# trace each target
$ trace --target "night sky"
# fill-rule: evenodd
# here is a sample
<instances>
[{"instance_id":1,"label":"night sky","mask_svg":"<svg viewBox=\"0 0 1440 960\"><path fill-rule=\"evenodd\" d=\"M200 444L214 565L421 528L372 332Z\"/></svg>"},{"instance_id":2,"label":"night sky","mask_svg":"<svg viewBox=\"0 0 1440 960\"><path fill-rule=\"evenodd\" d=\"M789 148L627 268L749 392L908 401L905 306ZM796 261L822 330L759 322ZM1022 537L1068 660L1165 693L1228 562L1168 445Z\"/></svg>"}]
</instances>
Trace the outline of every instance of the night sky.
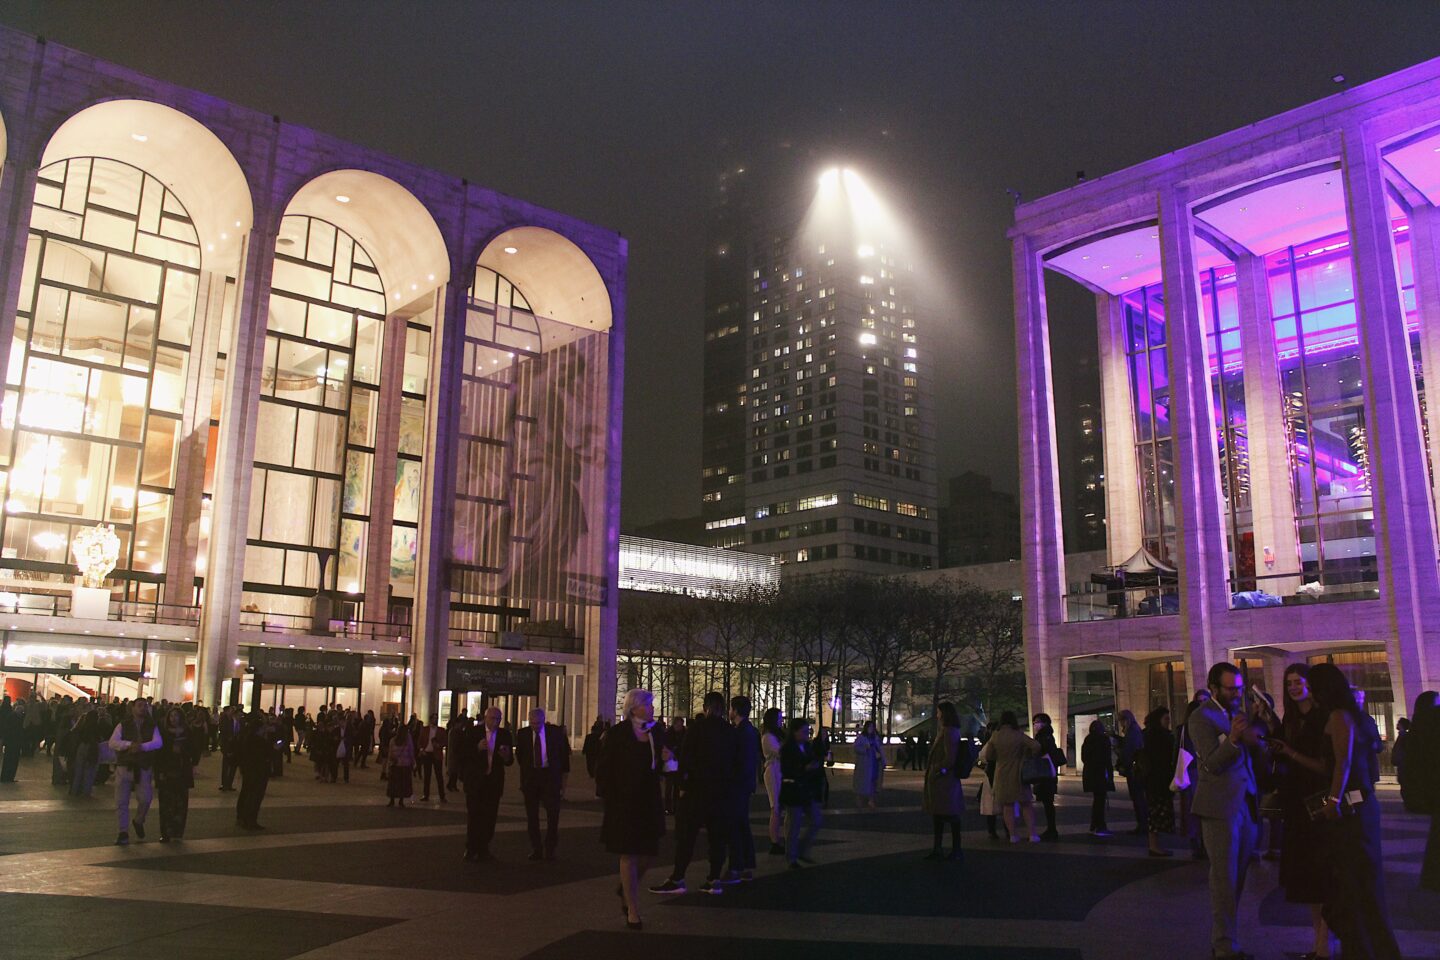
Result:
<instances>
[{"instance_id":1,"label":"night sky","mask_svg":"<svg viewBox=\"0 0 1440 960\"><path fill-rule=\"evenodd\" d=\"M1440 54L1440 3L1082 2L766 3L379 3L7 2L0 4L0 22L179 83L436 168L618 230L630 240L623 514L627 525L698 513L704 219L720 165L790 142L814 151L817 161L861 165L921 237L948 290L930 338L941 387L936 399L940 477L976 468L1012 491L1017 485L1008 187L1031 199L1069 186L1080 169L1092 178L1333 93L1338 72L1352 85ZM1052 302L1052 319L1093 342L1093 309L1086 297L1061 293Z\"/></svg>"}]
</instances>

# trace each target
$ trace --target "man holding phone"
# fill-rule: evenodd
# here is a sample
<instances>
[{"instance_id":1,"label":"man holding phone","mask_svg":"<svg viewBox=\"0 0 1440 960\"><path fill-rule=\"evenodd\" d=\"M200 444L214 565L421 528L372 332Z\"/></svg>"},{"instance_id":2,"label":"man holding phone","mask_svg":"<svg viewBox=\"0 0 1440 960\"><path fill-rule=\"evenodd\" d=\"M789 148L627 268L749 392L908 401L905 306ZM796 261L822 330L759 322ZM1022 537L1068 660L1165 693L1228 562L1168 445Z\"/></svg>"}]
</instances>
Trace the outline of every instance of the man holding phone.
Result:
<instances>
[{"instance_id":1,"label":"man holding phone","mask_svg":"<svg viewBox=\"0 0 1440 960\"><path fill-rule=\"evenodd\" d=\"M502 714L498 707L490 707L485 711L483 725L468 730L463 752L461 775L464 784L467 806L467 840L464 860L474 862L493 859L488 847L494 835L499 803L505 784L505 768L513 763L513 742L509 731L501 728Z\"/></svg>"},{"instance_id":2,"label":"man holding phone","mask_svg":"<svg viewBox=\"0 0 1440 960\"><path fill-rule=\"evenodd\" d=\"M1201 829L1210 864L1209 881L1212 916L1212 949L1214 957L1247 960L1252 957L1238 947L1237 908L1256 843L1258 803L1251 751L1261 743L1260 731L1249 721L1244 701L1245 685L1240 671L1233 663L1223 662L1213 665L1206 680L1212 699L1193 712L1186 728L1195 747L1199 779L1191 811L1201 819Z\"/></svg>"}]
</instances>

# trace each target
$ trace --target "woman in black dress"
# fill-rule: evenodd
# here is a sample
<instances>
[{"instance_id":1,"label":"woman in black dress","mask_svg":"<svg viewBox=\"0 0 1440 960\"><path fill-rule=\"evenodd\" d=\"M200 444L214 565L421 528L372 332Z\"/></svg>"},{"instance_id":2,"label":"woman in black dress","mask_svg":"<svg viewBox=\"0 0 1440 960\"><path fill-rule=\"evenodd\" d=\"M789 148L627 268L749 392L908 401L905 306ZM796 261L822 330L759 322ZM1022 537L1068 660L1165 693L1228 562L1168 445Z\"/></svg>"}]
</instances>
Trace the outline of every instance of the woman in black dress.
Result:
<instances>
[{"instance_id":1,"label":"woman in black dress","mask_svg":"<svg viewBox=\"0 0 1440 960\"><path fill-rule=\"evenodd\" d=\"M1332 954L1331 935L1320 910L1325 890L1324 880L1325 872L1321 841L1305 807L1304 798L1324 790L1327 785L1327 775L1292 760L1292 752L1318 758L1324 755L1324 713L1317 708L1309 687L1309 666L1303 663L1294 663L1287 667L1284 676L1284 706L1282 743L1271 740L1277 755L1277 778L1283 817L1280 881L1289 902L1309 905L1315 939L1311 958L1329 958Z\"/></svg>"},{"instance_id":2,"label":"woman in black dress","mask_svg":"<svg viewBox=\"0 0 1440 960\"><path fill-rule=\"evenodd\" d=\"M1065 762L1064 754L1059 749L1054 735L1051 717L1045 713L1036 713L1032 719L1034 732L1033 737L1043 750L1041 755L1049 757L1054 765L1057 776L1032 783L1035 799L1042 804L1046 820L1046 829L1041 835L1042 841L1054 842L1059 840L1057 825L1055 800L1058 793L1058 772Z\"/></svg>"},{"instance_id":3,"label":"woman in black dress","mask_svg":"<svg viewBox=\"0 0 1440 960\"><path fill-rule=\"evenodd\" d=\"M1170 728L1171 720L1169 708L1160 706L1145 717L1143 731L1143 745L1135 760L1135 772L1140 777L1146 797L1148 814L1147 828L1149 855L1153 857L1170 857L1171 851L1161 846L1160 837L1165 834L1174 833L1176 824L1173 799L1170 783L1173 778L1176 743Z\"/></svg>"},{"instance_id":4,"label":"woman in black dress","mask_svg":"<svg viewBox=\"0 0 1440 960\"><path fill-rule=\"evenodd\" d=\"M1360 757L1375 748L1347 680L1335 665L1324 663L1310 667L1308 682L1316 710L1325 716L1320 756L1306 755L1287 743L1276 749L1288 760L1325 779L1321 804L1322 815L1313 832L1324 884L1323 917L1339 939L1346 960L1402 960L1388 916L1383 885L1379 803Z\"/></svg>"},{"instance_id":5,"label":"woman in black dress","mask_svg":"<svg viewBox=\"0 0 1440 960\"><path fill-rule=\"evenodd\" d=\"M605 733L597 773L597 791L604 803L602 841L609 852L619 855L620 884L617 889L629 929L642 930L639 902L641 879L658 853L659 840L665 834L665 816L661 793L661 781L667 765L674 758L665 745L662 728L654 723L653 695L647 690L633 689L625 695L622 719Z\"/></svg>"}]
</instances>

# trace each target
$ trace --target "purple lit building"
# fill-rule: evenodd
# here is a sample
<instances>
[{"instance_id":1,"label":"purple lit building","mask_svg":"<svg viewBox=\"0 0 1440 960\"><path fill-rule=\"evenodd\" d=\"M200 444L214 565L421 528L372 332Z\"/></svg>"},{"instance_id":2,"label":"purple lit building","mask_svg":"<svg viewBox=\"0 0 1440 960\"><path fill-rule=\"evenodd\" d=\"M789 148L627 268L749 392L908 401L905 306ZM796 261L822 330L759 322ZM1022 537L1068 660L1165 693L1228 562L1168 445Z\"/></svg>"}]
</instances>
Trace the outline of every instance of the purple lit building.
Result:
<instances>
[{"instance_id":1,"label":"purple lit building","mask_svg":"<svg viewBox=\"0 0 1440 960\"><path fill-rule=\"evenodd\" d=\"M1440 601L1433 462L1440 429L1424 386L1440 380L1440 62L1435 60L1019 207L1012 232L1019 388L1026 650L1032 707L1065 717L1071 667L1113 664L1118 706L1141 711L1157 704L1182 706L1212 663L1227 658L1243 664L1250 682L1276 693L1287 662L1333 660L1363 689L1387 736L1416 693L1440 684ZM1079 582L1065 574L1063 530L1056 428L1074 422L1076 410L1056 410L1047 294L1076 283L1094 295L1099 364L1106 560Z\"/></svg>"},{"instance_id":2,"label":"purple lit building","mask_svg":"<svg viewBox=\"0 0 1440 960\"><path fill-rule=\"evenodd\" d=\"M613 705L626 242L617 234L467 182L3 28L0 32L0 365L8 370L0 416L0 628L7 633L0 673L14 692L100 692L293 705L337 700L379 713L501 705L513 720L537 702L575 730ZM79 532L113 524L115 563L97 598L76 584L71 547Z\"/></svg>"}]
</instances>

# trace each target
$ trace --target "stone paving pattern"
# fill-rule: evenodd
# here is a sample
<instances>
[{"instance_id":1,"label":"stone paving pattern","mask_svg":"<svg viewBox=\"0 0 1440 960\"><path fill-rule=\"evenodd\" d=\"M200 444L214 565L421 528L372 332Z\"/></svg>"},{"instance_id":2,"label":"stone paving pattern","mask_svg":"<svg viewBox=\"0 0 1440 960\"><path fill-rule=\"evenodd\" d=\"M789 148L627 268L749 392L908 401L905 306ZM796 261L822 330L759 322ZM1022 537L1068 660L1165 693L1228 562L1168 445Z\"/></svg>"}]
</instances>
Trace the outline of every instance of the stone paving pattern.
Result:
<instances>
[{"instance_id":1,"label":"stone paving pattern","mask_svg":"<svg viewBox=\"0 0 1440 960\"><path fill-rule=\"evenodd\" d=\"M0 956L49 960L190 956L252 960L363 960L425 953L521 960L604 960L646 954L697 958L733 955L750 960L1149 960L1199 960L1209 955L1205 867L1181 853L1169 861L1147 858L1143 839L1125 834L1102 840L1087 836L1089 802L1072 779L1062 782L1060 843L1014 846L989 840L979 815L967 813L964 864L926 862L930 820L920 811L919 773L890 772L880 812L856 812L839 769L814 866L793 872L765 852L763 808L754 808L761 867L756 881L715 896L649 897L643 933L625 931L614 897L615 860L598 843L600 807L583 775L572 780L557 863L530 863L520 800L513 783L502 806L493 864L463 863L464 794L390 810L376 769L353 771L351 784L318 784L300 761L270 784L257 835L234 826L234 794L218 793L218 757L203 761L184 843L160 844L154 815L145 841L117 848L110 786L88 800L71 798L49 784L49 762L42 757L22 763L19 782L0 789ZM1387 790L1385 847L1392 917L1409 958L1440 957L1440 898L1416 888L1426 824L1400 811L1397 799ZM1264 958L1298 954L1309 947L1306 911L1286 902L1276 886L1278 863L1257 864L1242 914L1246 947ZM1127 804L1111 803L1111 826L1121 832L1132 824ZM659 882L668 868L669 838L648 881ZM688 873L692 891L704 878L705 865L698 861Z\"/></svg>"}]
</instances>

